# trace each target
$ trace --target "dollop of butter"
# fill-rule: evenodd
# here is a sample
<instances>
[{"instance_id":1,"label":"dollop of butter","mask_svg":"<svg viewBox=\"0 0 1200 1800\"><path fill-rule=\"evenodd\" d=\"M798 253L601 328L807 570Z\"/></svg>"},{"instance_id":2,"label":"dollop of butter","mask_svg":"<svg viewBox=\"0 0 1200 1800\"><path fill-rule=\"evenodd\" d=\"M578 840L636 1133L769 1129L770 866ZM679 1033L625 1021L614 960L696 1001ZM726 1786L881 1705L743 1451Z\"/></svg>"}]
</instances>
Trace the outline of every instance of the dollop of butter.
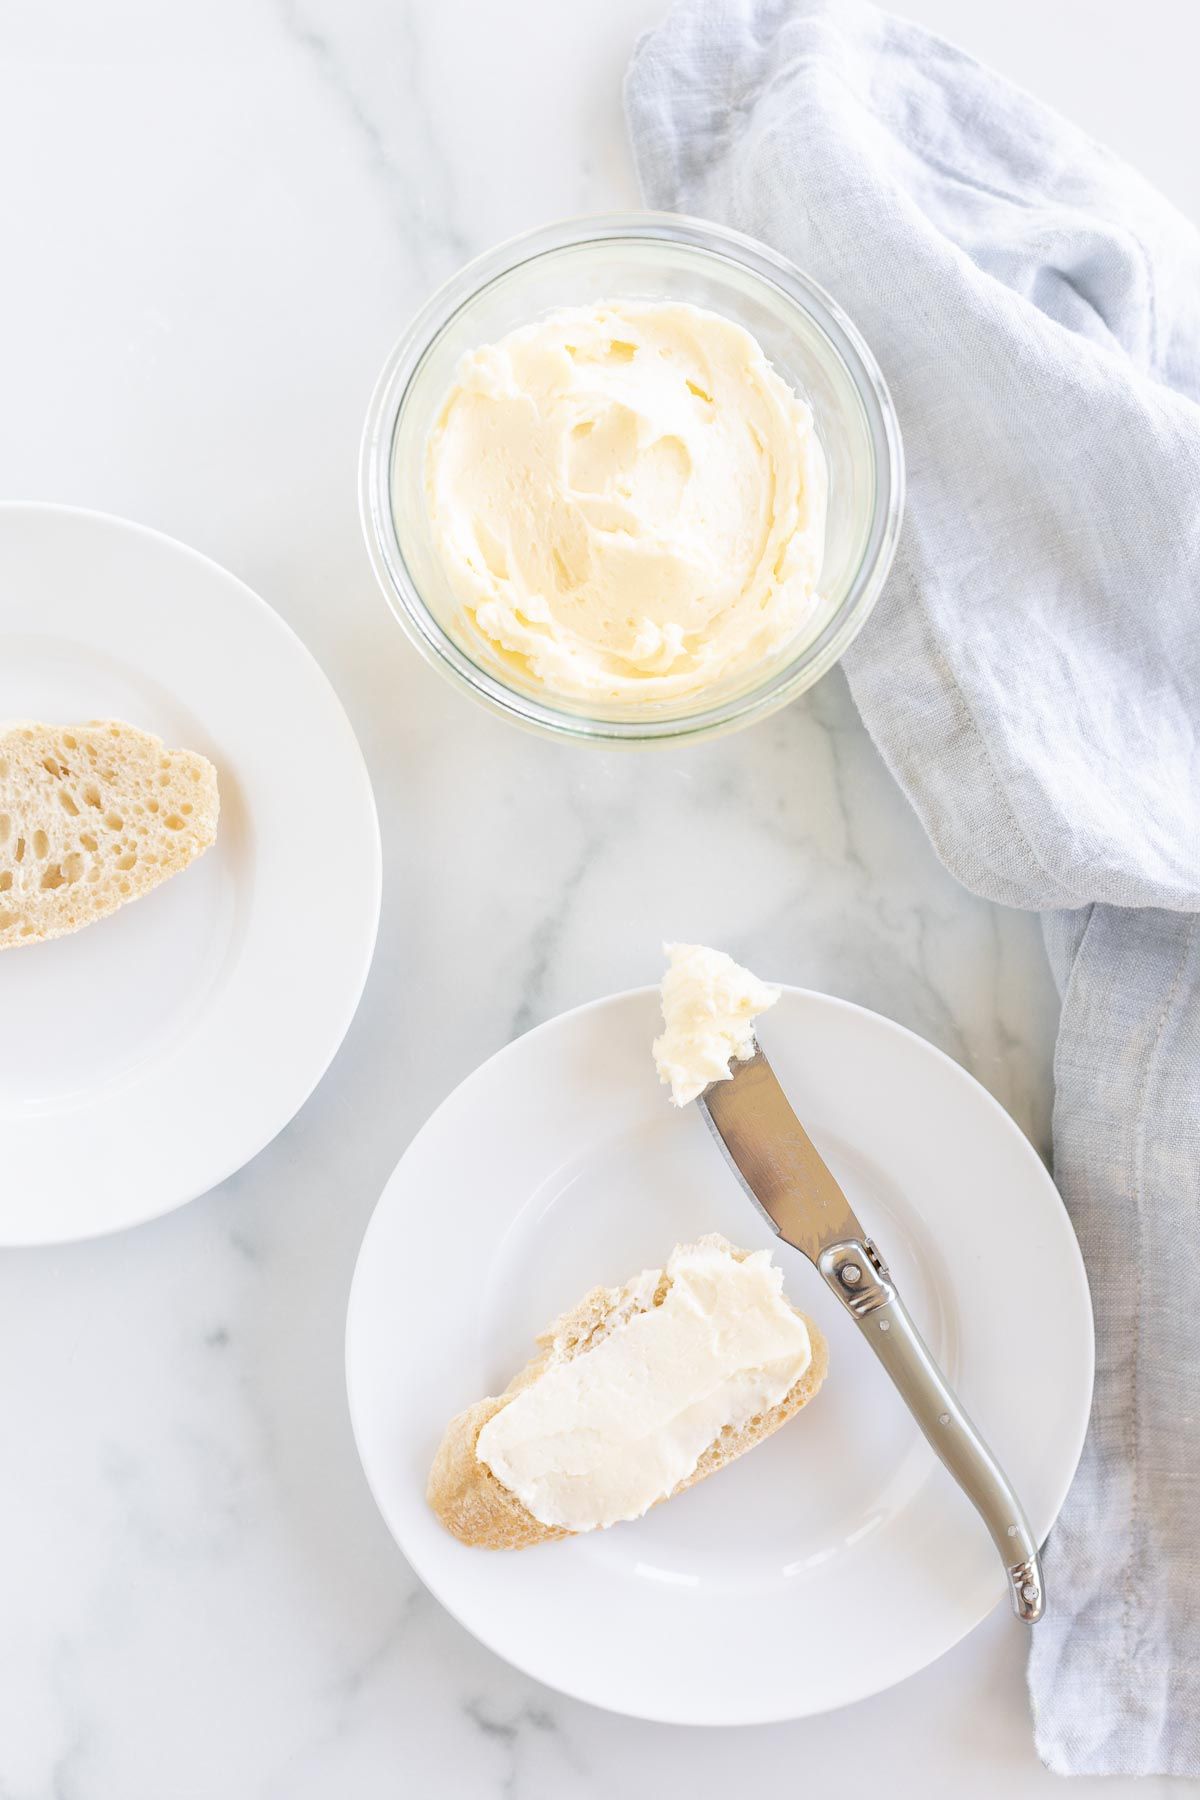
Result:
<instances>
[{"instance_id":1,"label":"dollop of butter","mask_svg":"<svg viewBox=\"0 0 1200 1800\"><path fill-rule=\"evenodd\" d=\"M780 989L764 983L724 953L696 944L671 944L664 947L670 963L661 985L664 1031L651 1046L661 1081L670 1085L672 1102L680 1107L695 1099L711 1082L729 1079L731 1061L751 1058L755 1051L754 1020L780 998Z\"/></svg>"},{"instance_id":2,"label":"dollop of butter","mask_svg":"<svg viewBox=\"0 0 1200 1800\"><path fill-rule=\"evenodd\" d=\"M726 1427L739 1428L779 1403L812 1362L808 1327L782 1296L782 1274L765 1250L738 1259L724 1240L714 1237L673 1251L665 1271L668 1285L661 1305L651 1303L664 1271L645 1271L635 1282L611 1295L617 1323L595 1346L551 1367L492 1416L479 1434L475 1453L538 1520L573 1531L584 1531L639 1517L693 1473L702 1454Z\"/></svg>"},{"instance_id":3,"label":"dollop of butter","mask_svg":"<svg viewBox=\"0 0 1200 1800\"><path fill-rule=\"evenodd\" d=\"M465 355L441 407L427 445L426 496L434 541L456 598L494 654L516 662L531 680L566 697L613 701L679 699L749 670L824 620L817 587L823 552L828 474L809 408L785 383L748 331L716 313L678 302L622 302L564 310Z\"/></svg>"}]
</instances>

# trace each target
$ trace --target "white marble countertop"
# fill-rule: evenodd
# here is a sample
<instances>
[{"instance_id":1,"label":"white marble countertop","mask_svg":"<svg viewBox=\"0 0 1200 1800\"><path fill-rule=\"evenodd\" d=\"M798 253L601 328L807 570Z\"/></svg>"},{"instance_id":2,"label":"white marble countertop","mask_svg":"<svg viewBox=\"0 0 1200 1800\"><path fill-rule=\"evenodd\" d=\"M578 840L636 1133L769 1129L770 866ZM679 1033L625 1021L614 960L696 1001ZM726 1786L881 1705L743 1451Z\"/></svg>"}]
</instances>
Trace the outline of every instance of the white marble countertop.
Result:
<instances>
[{"instance_id":1,"label":"white marble countertop","mask_svg":"<svg viewBox=\"0 0 1200 1800\"><path fill-rule=\"evenodd\" d=\"M0 494L74 501L128 515L192 542L246 579L300 631L340 691L372 767L384 830L386 890L379 950L364 1003L333 1070L288 1132L221 1190L158 1224L94 1245L0 1256L0 1798L10 1800L269 1800L406 1795L557 1800L684 1793L705 1800L796 1778L828 1800L866 1791L851 1745L873 1745L900 1800L1049 1794L1027 1726L1020 1631L998 1613L939 1665L851 1713L757 1731L691 1732L619 1720L539 1688L474 1643L415 1582L374 1511L351 1443L341 1370L345 1299L358 1241L389 1171L425 1113L477 1062L529 1024L591 996L655 978L663 934L726 944L768 974L845 994L901 1019L964 1061L1045 1146L1054 1001L1036 922L971 900L943 872L859 727L839 675L774 720L723 743L648 758L581 752L522 737L452 693L408 651L372 584L354 502L357 435L376 368L413 306L468 253L547 217L637 202L618 105L625 56L661 0L516 0L489 9L466 0L285 0L197 5L10 6L0 27L4 387ZM914 1L907 9L948 31L1125 151L1192 213L1200 213L1192 93L1200 17L1184 0L1144 0L1134 28L1117 0ZM1076 1792L1120 1800L1134 1784L1079 1782Z\"/></svg>"}]
</instances>

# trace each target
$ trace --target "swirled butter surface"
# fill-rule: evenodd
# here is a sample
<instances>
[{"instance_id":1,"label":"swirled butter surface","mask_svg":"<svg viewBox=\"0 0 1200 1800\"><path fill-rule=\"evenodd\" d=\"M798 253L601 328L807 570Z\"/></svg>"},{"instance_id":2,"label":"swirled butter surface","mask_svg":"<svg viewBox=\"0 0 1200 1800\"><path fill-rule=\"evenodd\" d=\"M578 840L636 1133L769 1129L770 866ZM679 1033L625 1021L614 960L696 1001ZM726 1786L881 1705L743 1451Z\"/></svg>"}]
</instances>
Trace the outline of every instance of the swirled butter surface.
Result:
<instances>
[{"instance_id":1,"label":"swirled butter surface","mask_svg":"<svg viewBox=\"0 0 1200 1800\"><path fill-rule=\"evenodd\" d=\"M460 363L427 442L425 480L433 538L457 604L494 655L517 665L529 680L563 696L599 702L678 701L747 672L821 622L820 579L826 505L826 466L808 405L784 382L746 329L715 313L682 303L629 301L561 311L467 354Z\"/></svg>"},{"instance_id":2,"label":"swirled butter surface","mask_svg":"<svg viewBox=\"0 0 1200 1800\"><path fill-rule=\"evenodd\" d=\"M754 1020L779 1000L781 990L763 982L724 953L696 944L667 944L668 966L661 985L664 1030L651 1046L661 1081L670 1086L673 1103L682 1107L699 1096L710 1083L730 1078L732 1062L751 1058L755 1052Z\"/></svg>"}]
</instances>

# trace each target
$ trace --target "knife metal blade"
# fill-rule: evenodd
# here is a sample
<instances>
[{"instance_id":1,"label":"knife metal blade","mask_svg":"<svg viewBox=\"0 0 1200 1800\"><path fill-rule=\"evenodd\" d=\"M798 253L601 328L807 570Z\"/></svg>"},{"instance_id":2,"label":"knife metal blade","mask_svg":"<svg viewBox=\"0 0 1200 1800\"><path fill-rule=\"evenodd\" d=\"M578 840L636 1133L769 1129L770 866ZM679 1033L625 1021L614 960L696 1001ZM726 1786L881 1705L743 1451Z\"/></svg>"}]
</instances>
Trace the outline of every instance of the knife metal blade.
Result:
<instances>
[{"instance_id":1,"label":"knife metal blade","mask_svg":"<svg viewBox=\"0 0 1200 1800\"><path fill-rule=\"evenodd\" d=\"M754 1056L735 1065L730 1079L712 1083L699 1098L700 1108L743 1187L778 1235L815 1264L824 1249L850 1240L865 1241L865 1232L841 1189L794 1112L767 1059L757 1047Z\"/></svg>"}]
</instances>

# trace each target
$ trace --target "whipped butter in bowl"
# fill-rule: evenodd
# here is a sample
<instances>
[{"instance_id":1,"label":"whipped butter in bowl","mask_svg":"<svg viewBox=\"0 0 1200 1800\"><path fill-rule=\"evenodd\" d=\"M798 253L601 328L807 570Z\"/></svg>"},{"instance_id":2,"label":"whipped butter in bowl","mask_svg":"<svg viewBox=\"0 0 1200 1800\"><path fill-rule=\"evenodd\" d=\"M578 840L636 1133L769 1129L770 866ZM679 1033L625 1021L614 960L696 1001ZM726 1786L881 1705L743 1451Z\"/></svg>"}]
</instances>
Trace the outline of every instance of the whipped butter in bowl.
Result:
<instances>
[{"instance_id":1,"label":"whipped butter in bowl","mask_svg":"<svg viewBox=\"0 0 1200 1800\"><path fill-rule=\"evenodd\" d=\"M874 604L892 555L902 507L902 457L891 403L869 352L833 303L795 269L749 239L676 216L643 214L549 228L479 260L434 298L392 354L371 403L361 463L361 499L368 546L384 592L412 641L454 682L519 722L572 739L636 745L710 735L763 716L815 681L841 654Z\"/></svg>"},{"instance_id":2,"label":"whipped butter in bowl","mask_svg":"<svg viewBox=\"0 0 1200 1800\"><path fill-rule=\"evenodd\" d=\"M425 486L432 530L450 584L486 646L521 660L529 679L551 693L584 701L637 702L691 698L732 675L758 667L817 618L826 503L826 465L808 406L792 392L745 329L720 315L680 302L616 302L554 313L462 358L428 442Z\"/></svg>"}]
</instances>

